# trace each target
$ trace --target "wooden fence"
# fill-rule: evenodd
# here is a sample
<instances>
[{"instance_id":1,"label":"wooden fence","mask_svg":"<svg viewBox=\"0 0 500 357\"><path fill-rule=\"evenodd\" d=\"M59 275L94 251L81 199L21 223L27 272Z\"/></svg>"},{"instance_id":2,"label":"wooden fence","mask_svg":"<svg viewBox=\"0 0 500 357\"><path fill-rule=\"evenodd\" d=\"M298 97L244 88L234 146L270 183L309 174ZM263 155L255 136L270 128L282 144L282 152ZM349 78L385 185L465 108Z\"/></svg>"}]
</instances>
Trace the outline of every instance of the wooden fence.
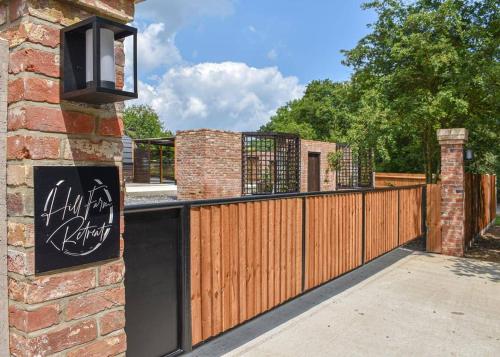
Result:
<instances>
[{"instance_id":1,"label":"wooden fence","mask_svg":"<svg viewBox=\"0 0 500 357\"><path fill-rule=\"evenodd\" d=\"M410 186L415 185L426 184L426 179L425 174L403 173L395 173L375 172L375 187L389 187Z\"/></svg>"},{"instance_id":2,"label":"wooden fence","mask_svg":"<svg viewBox=\"0 0 500 357\"><path fill-rule=\"evenodd\" d=\"M472 240L492 222L496 216L496 176L492 175L483 175L467 173L465 177L465 242L467 247L471 244Z\"/></svg>"},{"instance_id":3,"label":"wooden fence","mask_svg":"<svg viewBox=\"0 0 500 357\"><path fill-rule=\"evenodd\" d=\"M423 234L422 208L425 186L371 190L322 193L284 198L264 198L250 201L207 204L190 207L191 320L192 344L197 344L232 328L305 292L356 268L373 259Z\"/></svg>"}]
</instances>

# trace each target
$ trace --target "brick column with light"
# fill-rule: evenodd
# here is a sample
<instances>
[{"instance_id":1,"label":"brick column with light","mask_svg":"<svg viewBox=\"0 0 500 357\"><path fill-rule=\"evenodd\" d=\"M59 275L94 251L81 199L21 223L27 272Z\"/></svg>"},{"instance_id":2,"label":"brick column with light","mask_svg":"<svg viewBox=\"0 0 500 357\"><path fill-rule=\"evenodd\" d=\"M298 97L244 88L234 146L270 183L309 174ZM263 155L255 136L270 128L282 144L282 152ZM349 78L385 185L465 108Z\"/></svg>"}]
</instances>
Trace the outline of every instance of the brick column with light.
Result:
<instances>
[{"instance_id":1,"label":"brick column with light","mask_svg":"<svg viewBox=\"0 0 500 357\"><path fill-rule=\"evenodd\" d=\"M107 356L122 355L126 352L124 268L123 258L39 275L34 272L33 166L83 166L114 165L119 167L121 176L122 147L121 140L123 128L121 115L123 104L91 105L60 100L60 29L94 15L100 16L127 24L133 20L135 0L16 0L0 1L0 38L8 40L9 62L7 108L7 228L8 252L7 257L10 354L14 356ZM116 55L117 84L123 84L124 62L123 45L119 43ZM0 324L6 325L1 315ZM123 233L123 218L120 226ZM2 256L0 263L6 264Z\"/></svg>"},{"instance_id":2,"label":"brick column with light","mask_svg":"<svg viewBox=\"0 0 500 357\"><path fill-rule=\"evenodd\" d=\"M461 128L456 129L438 129L437 136L441 149L441 216L442 238L442 253L447 255L458 256L463 256L465 247L465 191L464 146L468 138L468 130Z\"/></svg>"}]
</instances>

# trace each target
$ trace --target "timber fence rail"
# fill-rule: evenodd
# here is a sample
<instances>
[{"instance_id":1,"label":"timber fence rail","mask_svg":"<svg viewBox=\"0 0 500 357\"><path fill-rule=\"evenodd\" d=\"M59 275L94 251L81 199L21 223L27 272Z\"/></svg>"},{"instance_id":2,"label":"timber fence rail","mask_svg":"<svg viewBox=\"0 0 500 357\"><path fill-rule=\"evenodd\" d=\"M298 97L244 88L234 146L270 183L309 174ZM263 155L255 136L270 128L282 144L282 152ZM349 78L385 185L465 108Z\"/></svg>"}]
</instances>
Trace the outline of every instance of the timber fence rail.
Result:
<instances>
[{"instance_id":1,"label":"timber fence rail","mask_svg":"<svg viewBox=\"0 0 500 357\"><path fill-rule=\"evenodd\" d=\"M397 173L375 172L375 188L386 187L413 186L414 185L426 184L426 178L425 174L415 173Z\"/></svg>"}]
</instances>

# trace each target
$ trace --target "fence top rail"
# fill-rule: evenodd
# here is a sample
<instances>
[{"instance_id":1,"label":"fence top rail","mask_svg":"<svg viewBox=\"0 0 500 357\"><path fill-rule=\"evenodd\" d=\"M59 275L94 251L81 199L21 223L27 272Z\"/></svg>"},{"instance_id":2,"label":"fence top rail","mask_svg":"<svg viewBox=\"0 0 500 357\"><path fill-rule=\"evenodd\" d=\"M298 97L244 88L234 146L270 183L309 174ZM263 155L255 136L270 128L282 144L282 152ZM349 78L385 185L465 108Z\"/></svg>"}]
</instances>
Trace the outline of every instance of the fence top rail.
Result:
<instances>
[{"instance_id":1,"label":"fence top rail","mask_svg":"<svg viewBox=\"0 0 500 357\"><path fill-rule=\"evenodd\" d=\"M314 197L320 196L339 195L357 193L363 193L406 190L425 187L425 183L418 185L393 187L372 188L362 189L345 189L334 191L304 192L276 194L257 195L237 197L212 199L177 201L172 201L141 204L130 204L125 206L124 211L126 213L135 213L151 211L155 211L173 209L180 209L185 207L229 204L268 200L274 200L291 198Z\"/></svg>"}]
</instances>

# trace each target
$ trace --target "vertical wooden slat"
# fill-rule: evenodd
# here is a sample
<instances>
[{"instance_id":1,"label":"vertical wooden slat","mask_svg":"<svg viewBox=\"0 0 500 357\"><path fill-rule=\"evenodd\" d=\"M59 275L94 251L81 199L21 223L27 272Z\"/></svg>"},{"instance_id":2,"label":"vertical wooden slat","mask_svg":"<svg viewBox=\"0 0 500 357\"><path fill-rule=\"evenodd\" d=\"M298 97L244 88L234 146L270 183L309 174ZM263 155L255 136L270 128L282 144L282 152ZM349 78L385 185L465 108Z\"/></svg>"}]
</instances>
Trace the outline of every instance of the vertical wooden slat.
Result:
<instances>
[{"instance_id":1,"label":"vertical wooden slat","mask_svg":"<svg viewBox=\"0 0 500 357\"><path fill-rule=\"evenodd\" d=\"M302 228L303 220L303 203L302 199L296 199L296 215L295 219L296 223L296 244L295 267L295 294L297 295L302 292L302 276L303 272L302 263L302 256L303 252L302 241L302 234L303 226Z\"/></svg>"},{"instance_id":2,"label":"vertical wooden slat","mask_svg":"<svg viewBox=\"0 0 500 357\"><path fill-rule=\"evenodd\" d=\"M231 271L231 249L230 234L229 205L221 205L221 244L222 248L221 252L222 262L222 330L225 331L231 327L231 291L230 287Z\"/></svg>"},{"instance_id":3,"label":"vertical wooden slat","mask_svg":"<svg viewBox=\"0 0 500 357\"><path fill-rule=\"evenodd\" d=\"M268 272L269 268L268 257L269 233L268 235L269 219L269 201L262 201L261 218L261 265L262 263L261 272L261 298L262 310L264 311L268 309Z\"/></svg>"},{"instance_id":4,"label":"vertical wooden slat","mask_svg":"<svg viewBox=\"0 0 500 357\"><path fill-rule=\"evenodd\" d=\"M306 228L306 264L307 268L306 273L306 290L313 286L312 281L314 274L314 242L313 231L314 227L313 218L314 211L313 210L312 198L308 197L306 200L306 215L307 213Z\"/></svg>"},{"instance_id":5,"label":"vertical wooden slat","mask_svg":"<svg viewBox=\"0 0 500 357\"><path fill-rule=\"evenodd\" d=\"M279 304L281 300L280 289L281 265L281 261L280 259L281 253L281 202L283 200L276 200L275 203L275 229L274 240L275 244L274 248L275 254L274 267L274 273L275 277L274 282L274 294L275 298L274 303L275 306Z\"/></svg>"},{"instance_id":6,"label":"vertical wooden slat","mask_svg":"<svg viewBox=\"0 0 500 357\"><path fill-rule=\"evenodd\" d=\"M254 222L255 206L254 208L255 203L250 201L247 205L247 213L246 217L247 221L247 232L246 236L247 252L247 266L246 264L247 284L246 296L247 304L247 318L250 319L255 316L255 278L254 274L255 264L254 256L255 252L254 247L255 243L254 238L255 227Z\"/></svg>"},{"instance_id":7,"label":"vertical wooden slat","mask_svg":"<svg viewBox=\"0 0 500 357\"><path fill-rule=\"evenodd\" d=\"M213 334L216 335L222 331L222 309L221 286L221 241L220 218L220 206L211 206L211 235L212 243L211 241L212 258L212 306Z\"/></svg>"},{"instance_id":8,"label":"vertical wooden slat","mask_svg":"<svg viewBox=\"0 0 500 357\"><path fill-rule=\"evenodd\" d=\"M285 199L281 201L281 222L280 245L280 303L286 300L286 253L287 243L286 241L288 232L287 231L287 205L288 201Z\"/></svg>"},{"instance_id":9,"label":"vertical wooden slat","mask_svg":"<svg viewBox=\"0 0 500 357\"><path fill-rule=\"evenodd\" d=\"M254 257L255 262L254 269L254 285L255 307L255 315L256 315L262 312L261 278L261 269L262 245L261 238L262 234L261 219L261 202L256 202L254 206L255 209L254 214L254 220L255 228L253 237L255 242L254 249L255 254Z\"/></svg>"},{"instance_id":10,"label":"vertical wooden slat","mask_svg":"<svg viewBox=\"0 0 500 357\"><path fill-rule=\"evenodd\" d=\"M210 212L211 213L210 207L201 207L201 265L202 269L201 273L202 279L201 283L202 293L202 300L201 298L202 306L202 333L203 341L213 335L212 326L212 273L211 250Z\"/></svg>"},{"instance_id":11,"label":"vertical wooden slat","mask_svg":"<svg viewBox=\"0 0 500 357\"><path fill-rule=\"evenodd\" d=\"M241 323L245 321L248 317L247 306L247 291L247 281L246 266L247 268L246 256L247 252L246 239L247 232L246 231L246 210L247 206L243 203L238 204L238 219L239 225L238 229L239 235L238 239L239 245L239 303L240 307L239 314L240 315L239 322Z\"/></svg>"},{"instance_id":12,"label":"vertical wooden slat","mask_svg":"<svg viewBox=\"0 0 500 357\"><path fill-rule=\"evenodd\" d=\"M240 244L238 227L240 223L238 217L238 204L231 204L229 210L230 220L229 225L230 233L231 267L231 316L231 327L236 326L239 322L240 315L239 302L239 244Z\"/></svg>"},{"instance_id":13,"label":"vertical wooden slat","mask_svg":"<svg viewBox=\"0 0 500 357\"><path fill-rule=\"evenodd\" d=\"M292 287L295 286L295 282L293 278L295 274L294 261L293 257L295 252L294 253L295 234L294 219L295 205L296 199L290 199L288 203L287 217L288 223L287 248L287 259L286 276L287 280L286 284L286 288L287 300L294 296L293 289Z\"/></svg>"},{"instance_id":14,"label":"vertical wooden slat","mask_svg":"<svg viewBox=\"0 0 500 357\"><path fill-rule=\"evenodd\" d=\"M269 214L269 226L268 230L269 234L268 255L269 258L268 263L269 268L268 283L268 306L271 308L275 306L275 252L275 206L276 200L270 200L269 203L268 216Z\"/></svg>"},{"instance_id":15,"label":"vertical wooden slat","mask_svg":"<svg viewBox=\"0 0 500 357\"><path fill-rule=\"evenodd\" d=\"M200 210L197 208L190 210L190 225L191 255L190 259L191 287L191 320L192 340L192 344L195 345L203 340L201 323L202 321L201 292L201 258L200 219Z\"/></svg>"}]
</instances>

